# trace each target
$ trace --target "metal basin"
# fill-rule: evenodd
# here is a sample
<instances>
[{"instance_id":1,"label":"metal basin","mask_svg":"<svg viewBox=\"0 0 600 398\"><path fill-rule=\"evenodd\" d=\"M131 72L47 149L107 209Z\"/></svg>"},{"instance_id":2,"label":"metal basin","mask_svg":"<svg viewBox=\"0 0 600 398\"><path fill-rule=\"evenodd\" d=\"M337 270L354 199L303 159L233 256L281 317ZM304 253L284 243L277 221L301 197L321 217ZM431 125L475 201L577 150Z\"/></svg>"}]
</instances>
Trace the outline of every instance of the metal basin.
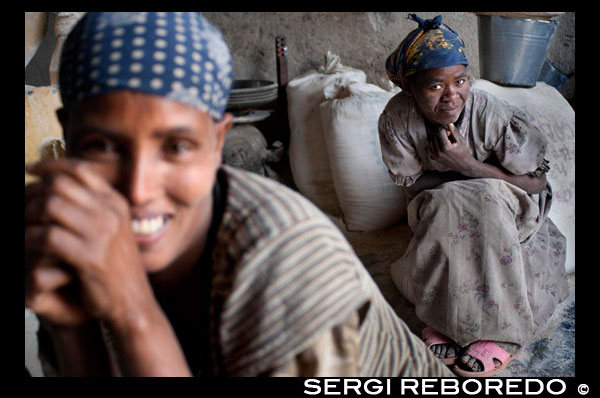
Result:
<instances>
[{"instance_id":1,"label":"metal basin","mask_svg":"<svg viewBox=\"0 0 600 398\"><path fill-rule=\"evenodd\" d=\"M534 86L540 73L543 64L555 30L557 25L557 21L535 20L498 16L478 15L479 43L479 54L481 74L482 78L502 85L528 87Z\"/></svg>"},{"instance_id":2,"label":"metal basin","mask_svg":"<svg viewBox=\"0 0 600 398\"><path fill-rule=\"evenodd\" d=\"M232 109L252 108L267 104L277 99L278 95L278 85L272 81L248 79L246 80L234 80L227 108Z\"/></svg>"}]
</instances>

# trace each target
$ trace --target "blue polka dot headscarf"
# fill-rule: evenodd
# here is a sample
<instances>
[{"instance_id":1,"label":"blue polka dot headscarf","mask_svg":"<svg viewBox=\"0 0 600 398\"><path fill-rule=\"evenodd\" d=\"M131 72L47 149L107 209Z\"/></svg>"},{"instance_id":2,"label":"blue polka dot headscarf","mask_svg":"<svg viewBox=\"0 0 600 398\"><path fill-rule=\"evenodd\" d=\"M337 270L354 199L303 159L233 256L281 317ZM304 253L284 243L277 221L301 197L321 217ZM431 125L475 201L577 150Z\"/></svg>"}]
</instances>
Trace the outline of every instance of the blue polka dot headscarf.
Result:
<instances>
[{"instance_id":1,"label":"blue polka dot headscarf","mask_svg":"<svg viewBox=\"0 0 600 398\"><path fill-rule=\"evenodd\" d=\"M85 98L99 94L126 89L153 94L185 103L206 112L216 120L222 119L233 83L233 70L230 52L220 32L199 13L191 12L113 12L109 13L87 13L75 26L66 39L61 56L59 76L59 84L63 105L67 108L72 104Z\"/></svg>"}]
</instances>

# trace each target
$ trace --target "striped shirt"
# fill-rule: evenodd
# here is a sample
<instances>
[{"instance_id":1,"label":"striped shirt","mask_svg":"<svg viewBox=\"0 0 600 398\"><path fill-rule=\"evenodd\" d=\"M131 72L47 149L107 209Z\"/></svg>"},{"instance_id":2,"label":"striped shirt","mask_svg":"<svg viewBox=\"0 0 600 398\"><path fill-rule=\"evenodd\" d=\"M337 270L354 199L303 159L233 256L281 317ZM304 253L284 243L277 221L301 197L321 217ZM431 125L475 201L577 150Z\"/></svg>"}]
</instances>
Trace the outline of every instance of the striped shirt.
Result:
<instances>
[{"instance_id":1,"label":"striped shirt","mask_svg":"<svg viewBox=\"0 0 600 398\"><path fill-rule=\"evenodd\" d=\"M367 377L406 376L449 376L453 375L433 355L420 339L414 336L389 305L343 235L327 217L303 196L269 179L223 165L227 180L227 199L212 255L212 283L210 304L212 353L215 373L239 376L253 376L283 366L307 349L324 334L345 323L356 313L362 314L358 327L359 353L359 375Z\"/></svg>"}]
</instances>

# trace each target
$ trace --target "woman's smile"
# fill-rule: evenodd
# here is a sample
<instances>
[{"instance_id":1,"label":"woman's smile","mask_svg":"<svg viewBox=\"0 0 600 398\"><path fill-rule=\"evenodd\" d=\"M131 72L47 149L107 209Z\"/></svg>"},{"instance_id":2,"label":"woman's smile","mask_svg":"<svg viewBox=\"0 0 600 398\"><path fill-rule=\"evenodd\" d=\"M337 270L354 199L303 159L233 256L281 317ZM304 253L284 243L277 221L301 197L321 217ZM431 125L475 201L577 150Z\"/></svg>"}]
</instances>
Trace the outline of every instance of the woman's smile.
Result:
<instances>
[{"instance_id":1,"label":"woman's smile","mask_svg":"<svg viewBox=\"0 0 600 398\"><path fill-rule=\"evenodd\" d=\"M159 214L154 216L134 217L131 222L131 227L136 239L136 241L141 250L147 248L161 239L165 234L169 226L172 216L165 214Z\"/></svg>"}]
</instances>

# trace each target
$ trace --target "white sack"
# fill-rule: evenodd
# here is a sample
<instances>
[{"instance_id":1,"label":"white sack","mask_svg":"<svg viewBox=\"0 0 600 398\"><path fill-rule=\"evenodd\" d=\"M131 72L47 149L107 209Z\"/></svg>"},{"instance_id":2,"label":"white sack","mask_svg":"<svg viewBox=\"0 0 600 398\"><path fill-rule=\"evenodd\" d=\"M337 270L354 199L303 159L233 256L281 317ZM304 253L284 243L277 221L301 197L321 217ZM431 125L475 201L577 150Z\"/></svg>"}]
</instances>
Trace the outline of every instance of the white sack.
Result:
<instances>
[{"instance_id":1,"label":"white sack","mask_svg":"<svg viewBox=\"0 0 600 398\"><path fill-rule=\"evenodd\" d=\"M543 82L537 82L536 86L531 88L517 88L500 86L486 80L480 79L473 82L472 87L487 91L519 108L529 115L534 125L547 135L549 142L546 157L550 163L550 169L547 176L553 190L553 201L549 216L566 238L567 245L565 269L568 273L575 272L575 112L563 96L553 87Z\"/></svg>"},{"instance_id":2,"label":"white sack","mask_svg":"<svg viewBox=\"0 0 600 398\"><path fill-rule=\"evenodd\" d=\"M387 168L383 162L378 131L378 119L388 102L398 91L392 92L386 91L374 85L365 83L353 83L340 91L336 99L323 102L320 107L321 118L333 181L346 228L350 231L369 231L389 226L406 217L406 200L401 188L390 179Z\"/></svg>"},{"instance_id":3,"label":"white sack","mask_svg":"<svg viewBox=\"0 0 600 398\"><path fill-rule=\"evenodd\" d=\"M287 86L288 114L290 129L289 157L292 175L296 186L300 192L327 213L336 216L341 214L332 180L328 157L319 112L319 104L337 93L325 92L326 88L335 82L337 87L342 87L350 81L366 82L366 75L363 71L343 66L338 56L328 52L325 61L325 65L318 70L312 70L290 81Z\"/></svg>"}]
</instances>

